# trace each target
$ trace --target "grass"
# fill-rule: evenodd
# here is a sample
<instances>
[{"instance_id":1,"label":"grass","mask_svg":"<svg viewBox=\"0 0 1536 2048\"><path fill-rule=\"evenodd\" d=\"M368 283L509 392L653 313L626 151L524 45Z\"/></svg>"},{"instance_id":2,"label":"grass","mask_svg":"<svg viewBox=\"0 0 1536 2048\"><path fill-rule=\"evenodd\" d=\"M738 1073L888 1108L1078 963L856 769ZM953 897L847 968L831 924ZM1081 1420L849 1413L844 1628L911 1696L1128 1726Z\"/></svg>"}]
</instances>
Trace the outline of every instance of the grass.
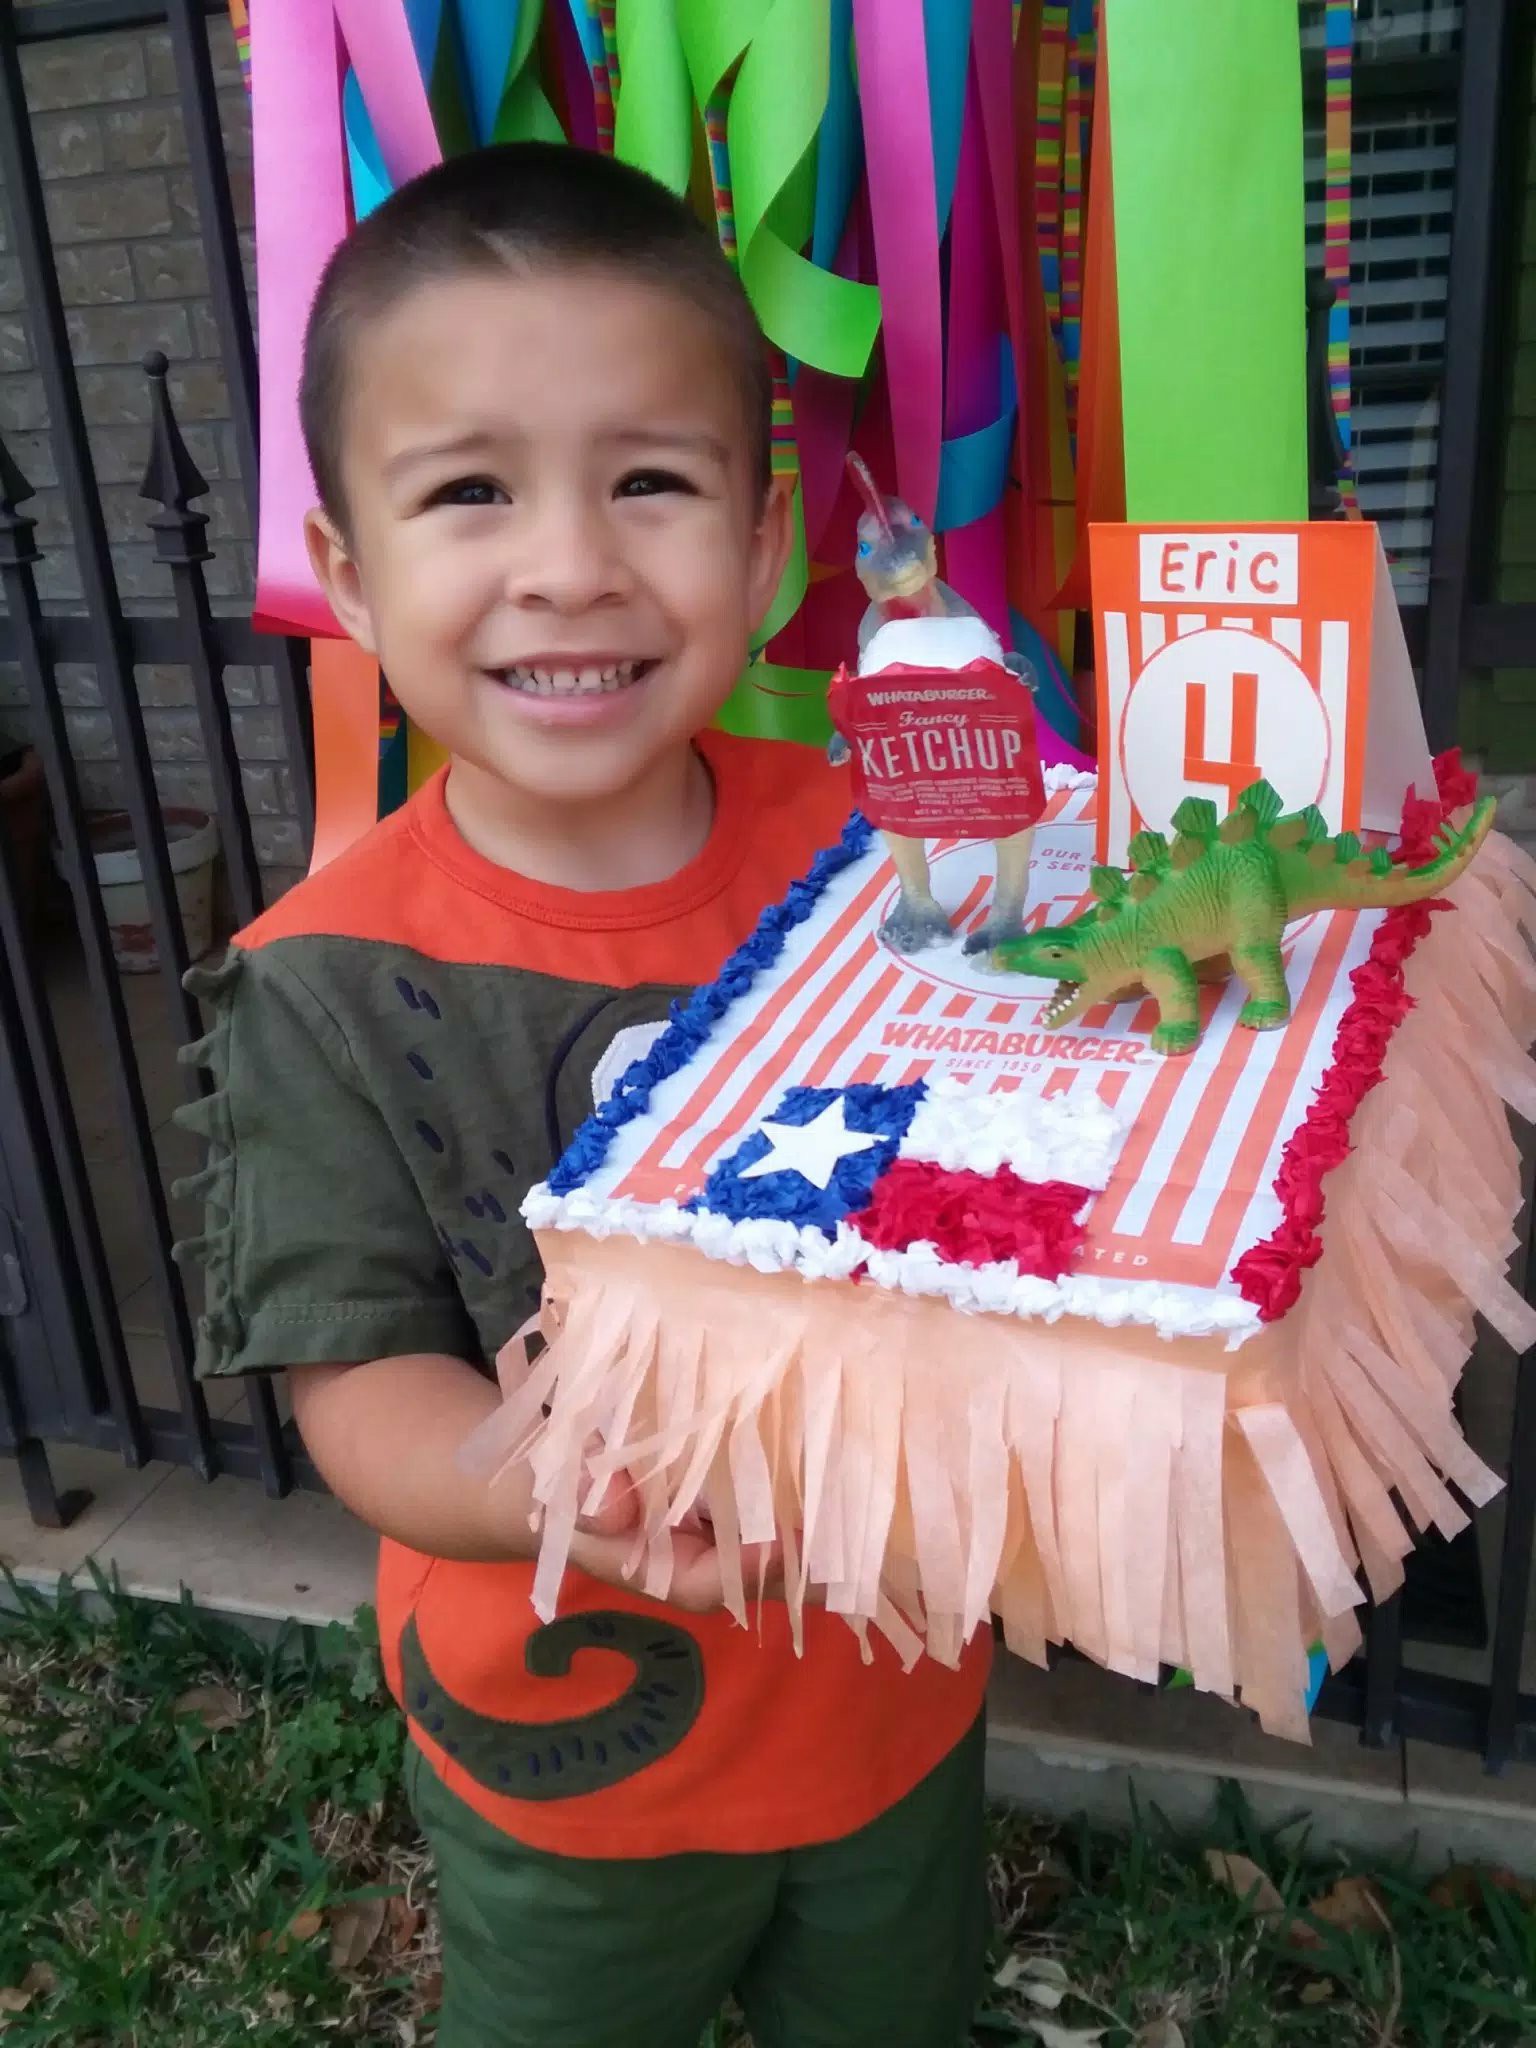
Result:
<instances>
[{"instance_id":1,"label":"grass","mask_svg":"<svg viewBox=\"0 0 1536 2048\"><path fill-rule=\"evenodd\" d=\"M57 1605L13 1586L14 1613L0 1614L0 2037L17 2048L221 2048L236 2042L288 2048L333 2038L383 2048L429 2048L440 1985L429 1872L397 1788L401 1739L367 1631L291 1632L269 1646L193 1610L138 1605L99 1585L89 1600L67 1590ZM1416 1873L1400 1863L1351 1864L1311 1852L1303 1825L1261 1834L1236 1789L1226 1787L1198 1840L1176 1834L1156 1813L1133 1814L1122 1832L995 1815L991 1879L999 1933L973 2042L1064 2048L1463 2048L1472 2042L1536 2048L1536 1893L1501 1872ZM746 2038L722 2017L709 2048L739 2048Z\"/></svg>"}]
</instances>

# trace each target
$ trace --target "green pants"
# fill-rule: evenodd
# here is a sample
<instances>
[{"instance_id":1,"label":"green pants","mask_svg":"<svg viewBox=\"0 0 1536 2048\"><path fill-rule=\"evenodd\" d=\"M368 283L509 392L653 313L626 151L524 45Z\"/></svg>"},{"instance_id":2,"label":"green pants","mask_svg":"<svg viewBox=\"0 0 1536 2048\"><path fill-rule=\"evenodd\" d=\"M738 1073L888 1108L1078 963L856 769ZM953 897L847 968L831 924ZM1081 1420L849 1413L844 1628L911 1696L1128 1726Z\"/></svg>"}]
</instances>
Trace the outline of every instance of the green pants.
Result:
<instances>
[{"instance_id":1,"label":"green pants","mask_svg":"<svg viewBox=\"0 0 1536 2048\"><path fill-rule=\"evenodd\" d=\"M729 1993L740 1999L758 2048L960 2048L979 1993L987 1933L983 1804L984 1728L980 1723L910 1795L865 1829L833 1843L771 1855L688 1854L646 1861L572 1859L530 1850L498 1832L448 1792L414 1748L406 1766L411 1801L437 1860L446 1985L437 2048L693 2048Z\"/></svg>"}]
</instances>

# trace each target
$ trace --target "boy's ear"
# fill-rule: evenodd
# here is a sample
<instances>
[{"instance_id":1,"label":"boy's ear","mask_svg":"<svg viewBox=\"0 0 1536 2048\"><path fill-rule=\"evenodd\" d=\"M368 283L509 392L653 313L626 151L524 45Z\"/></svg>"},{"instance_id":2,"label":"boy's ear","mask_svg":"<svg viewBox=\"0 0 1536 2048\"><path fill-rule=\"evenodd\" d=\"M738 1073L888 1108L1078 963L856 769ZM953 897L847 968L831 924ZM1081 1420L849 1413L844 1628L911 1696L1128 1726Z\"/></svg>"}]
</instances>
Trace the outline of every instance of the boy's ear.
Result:
<instances>
[{"instance_id":1,"label":"boy's ear","mask_svg":"<svg viewBox=\"0 0 1536 2048\"><path fill-rule=\"evenodd\" d=\"M779 588L793 544L793 478L776 475L771 482L760 522L754 536L750 588L752 630L756 630L767 615Z\"/></svg>"},{"instance_id":2,"label":"boy's ear","mask_svg":"<svg viewBox=\"0 0 1536 2048\"><path fill-rule=\"evenodd\" d=\"M311 566L339 624L366 653L377 654L370 613L363 595L358 569L340 533L322 507L314 507L305 515L305 539Z\"/></svg>"}]
</instances>

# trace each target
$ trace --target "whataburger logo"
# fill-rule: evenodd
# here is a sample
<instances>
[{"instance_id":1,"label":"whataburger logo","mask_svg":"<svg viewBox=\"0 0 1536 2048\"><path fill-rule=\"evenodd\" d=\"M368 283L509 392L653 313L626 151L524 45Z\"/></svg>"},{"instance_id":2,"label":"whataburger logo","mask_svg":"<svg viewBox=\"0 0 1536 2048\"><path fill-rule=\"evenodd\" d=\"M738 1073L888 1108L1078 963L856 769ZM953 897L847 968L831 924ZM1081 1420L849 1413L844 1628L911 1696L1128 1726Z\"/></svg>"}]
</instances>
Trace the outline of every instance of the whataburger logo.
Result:
<instances>
[{"instance_id":1,"label":"whataburger logo","mask_svg":"<svg viewBox=\"0 0 1536 2048\"><path fill-rule=\"evenodd\" d=\"M886 1021L882 1030L882 1048L934 1055L955 1055L975 1059L1048 1059L1053 1061L1106 1062L1129 1066L1140 1064L1152 1057L1145 1041L1091 1034L1014 1031L895 1018Z\"/></svg>"}]
</instances>

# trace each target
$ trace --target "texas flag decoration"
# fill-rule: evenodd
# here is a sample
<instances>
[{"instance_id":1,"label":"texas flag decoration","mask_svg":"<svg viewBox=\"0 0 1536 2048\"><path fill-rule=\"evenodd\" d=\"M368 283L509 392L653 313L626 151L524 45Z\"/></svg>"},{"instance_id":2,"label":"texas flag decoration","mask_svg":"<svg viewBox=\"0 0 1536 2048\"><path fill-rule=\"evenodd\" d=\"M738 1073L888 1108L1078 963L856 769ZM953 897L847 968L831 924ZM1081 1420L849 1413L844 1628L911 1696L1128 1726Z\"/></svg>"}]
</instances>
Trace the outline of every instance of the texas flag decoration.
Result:
<instances>
[{"instance_id":1,"label":"texas flag decoration","mask_svg":"<svg viewBox=\"0 0 1536 2048\"><path fill-rule=\"evenodd\" d=\"M1073 1268L1082 1250L1084 1218L1095 1191L1105 1186L1118 1146L1119 1130L1102 1104L980 1094L955 1083L856 1084L843 1088L792 1087L741 1143L717 1164L690 1208L737 1222L771 1220L863 1242L871 1253L927 1248L944 1262L973 1268L1011 1263L1019 1273L1054 1280Z\"/></svg>"}]
</instances>

